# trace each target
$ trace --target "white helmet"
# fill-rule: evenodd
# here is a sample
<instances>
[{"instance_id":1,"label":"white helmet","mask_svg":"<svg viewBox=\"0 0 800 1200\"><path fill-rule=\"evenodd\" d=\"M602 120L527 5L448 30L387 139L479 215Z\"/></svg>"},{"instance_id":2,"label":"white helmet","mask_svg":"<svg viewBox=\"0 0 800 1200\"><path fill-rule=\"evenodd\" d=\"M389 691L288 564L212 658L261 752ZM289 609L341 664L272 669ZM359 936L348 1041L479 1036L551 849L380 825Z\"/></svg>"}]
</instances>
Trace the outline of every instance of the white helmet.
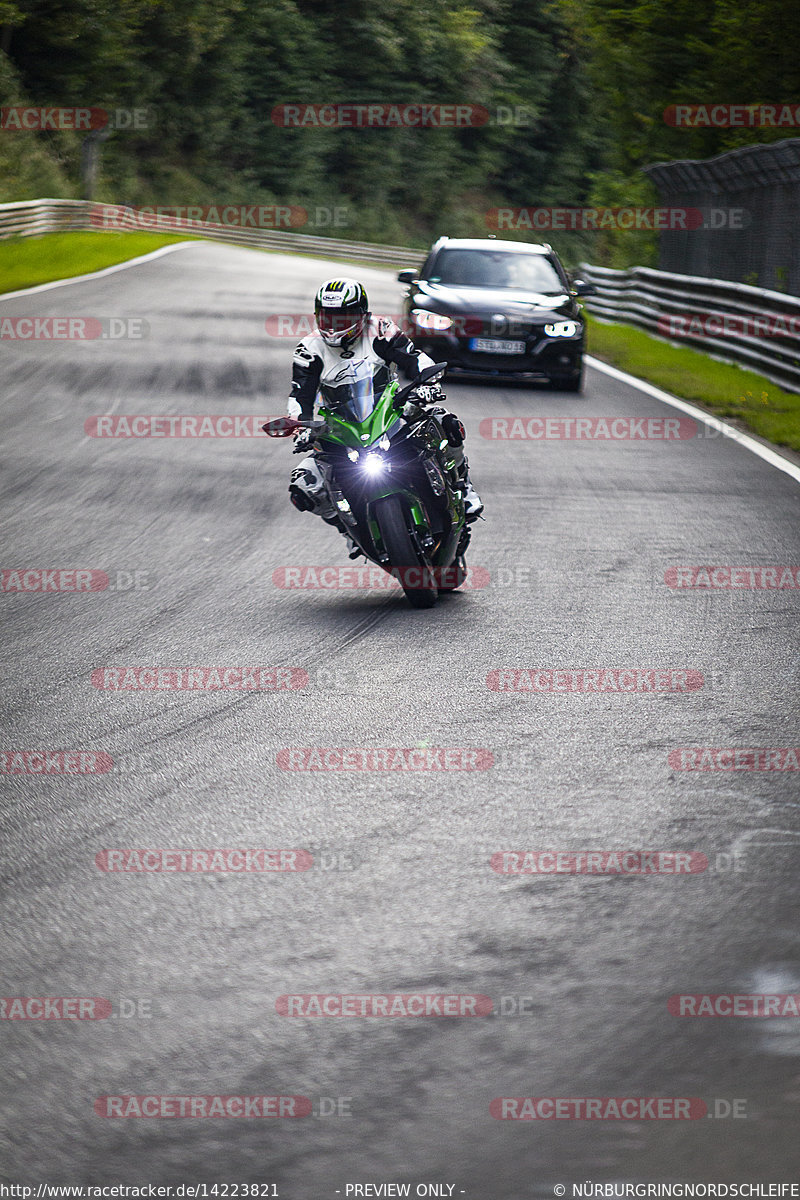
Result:
<instances>
[{"instance_id":1,"label":"white helmet","mask_svg":"<svg viewBox=\"0 0 800 1200\"><path fill-rule=\"evenodd\" d=\"M369 315L367 294L363 286L357 281L345 278L326 281L319 289L315 298L315 317L319 332L328 345L339 346L353 340L362 333L366 319Z\"/></svg>"}]
</instances>

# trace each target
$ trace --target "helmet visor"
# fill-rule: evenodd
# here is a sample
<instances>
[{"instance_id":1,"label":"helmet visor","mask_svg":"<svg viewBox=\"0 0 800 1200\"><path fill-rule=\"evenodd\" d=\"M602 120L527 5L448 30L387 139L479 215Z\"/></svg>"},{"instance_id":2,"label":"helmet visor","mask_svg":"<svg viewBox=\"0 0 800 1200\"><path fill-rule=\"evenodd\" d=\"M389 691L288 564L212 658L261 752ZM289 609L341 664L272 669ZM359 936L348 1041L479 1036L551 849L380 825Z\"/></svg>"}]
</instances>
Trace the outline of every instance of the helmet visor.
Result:
<instances>
[{"instance_id":1,"label":"helmet visor","mask_svg":"<svg viewBox=\"0 0 800 1200\"><path fill-rule=\"evenodd\" d=\"M316 312L316 319L319 330L324 334L344 336L355 333L363 322L363 315L343 308L319 307Z\"/></svg>"}]
</instances>

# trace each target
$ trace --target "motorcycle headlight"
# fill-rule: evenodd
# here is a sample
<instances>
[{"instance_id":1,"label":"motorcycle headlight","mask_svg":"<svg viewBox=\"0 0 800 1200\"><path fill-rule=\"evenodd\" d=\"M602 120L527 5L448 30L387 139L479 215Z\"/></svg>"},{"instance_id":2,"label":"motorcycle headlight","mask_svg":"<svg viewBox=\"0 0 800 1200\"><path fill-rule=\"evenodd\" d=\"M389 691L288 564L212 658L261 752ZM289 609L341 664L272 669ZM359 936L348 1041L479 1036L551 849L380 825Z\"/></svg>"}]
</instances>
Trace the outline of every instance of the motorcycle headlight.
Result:
<instances>
[{"instance_id":1,"label":"motorcycle headlight","mask_svg":"<svg viewBox=\"0 0 800 1200\"><path fill-rule=\"evenodd\" d=\"M418 328L431 331L438 331L442 332L450 329L453 323L451 318L445 315L418 309L414 309L411 313L413 319Z\"/></svg>"},{"instance_id":2,"label":"motorcycle headlight","mask_svg":"<svg viewBox=\"0 0 800 1200\"><path fill-rule=\"evenodd\" d=\"M555 323L545 324L544 330L547 335L553 337L574 337L580 328L575 321L564 321Z\"/></svg>"},{"instance_id":3,"label":"motorcycle headlight","mask_svg":"<svg viewBox=\"0 0 800 1200\"><path fill-rule=\"evenodd\" d=\"M383 472L386 465L382 456L374 453L369 453L362 461L362 467L367 474L373 475L377 475Z\"/></svg>"}]
</instances>

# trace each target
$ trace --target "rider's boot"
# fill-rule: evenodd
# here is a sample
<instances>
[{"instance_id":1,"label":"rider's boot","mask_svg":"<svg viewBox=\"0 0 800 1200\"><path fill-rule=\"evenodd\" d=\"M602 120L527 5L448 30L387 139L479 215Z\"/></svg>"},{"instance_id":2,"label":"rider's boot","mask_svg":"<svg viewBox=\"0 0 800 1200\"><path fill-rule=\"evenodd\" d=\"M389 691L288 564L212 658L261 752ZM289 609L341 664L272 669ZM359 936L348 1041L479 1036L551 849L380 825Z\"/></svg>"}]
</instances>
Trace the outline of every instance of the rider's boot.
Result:
<instances>
[{"instance_id":1,"label":"rider's boot","mask_svg":"<svg viewBox=\"0 0 800 1200\"><path fill-rule=\"evenodd\" d=\"M484 506L479 495L474 488L468 476L464 480L465 485L464 496L466 519L469 524L475 521L483 514Z\"/></svg>"},{"instance_id":2,"label":"rider's boot","mask_svg":"<svg viewBox=\"0 0 800 1200\"><path fill-rule=\"evenodd\" d=\"M456 459L456 470L460 481L464 502L466 519L469 524L475 521L482 515L484 509L483 502L472 484L469 474L469 466L468 461L462 450L460 457L461 461L458 461L458 448L451 451Z\"/></svg>"},{"instance_id":3,"label":"rider's boot","mask_svg":"<svg viewBox=\"0 0 800 1200\"><path fill-rule=\"evenodd\" d=\"M464 450L464 426L454 413L443 413L442 424L448 438L449 450L459 479L464 500L466 520L470 523L478 519L484 511L484 506L469 477L469 466Z\"/></svg>"}]
</instances>

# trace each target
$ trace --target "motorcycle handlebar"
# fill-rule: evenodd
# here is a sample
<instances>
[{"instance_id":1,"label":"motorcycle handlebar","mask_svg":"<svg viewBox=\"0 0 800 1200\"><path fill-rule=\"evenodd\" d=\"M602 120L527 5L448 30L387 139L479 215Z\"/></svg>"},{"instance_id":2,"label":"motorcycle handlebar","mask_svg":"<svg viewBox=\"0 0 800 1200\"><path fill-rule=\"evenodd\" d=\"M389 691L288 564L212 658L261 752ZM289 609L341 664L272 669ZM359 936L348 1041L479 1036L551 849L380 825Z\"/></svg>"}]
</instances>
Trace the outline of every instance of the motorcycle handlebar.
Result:
<instances>
[{"instance_id":1,"label":"motorcycle handlebar","mask_svg":"<svg viewBox=\"0 0 800 1200\"><path fill-rule=\"evenodd\" d=\"M318 433L328 428L325 421L295 419L287 416L267 422L260 428L270 437L289 437L300 429L308 429ZM443 378L447 368L447 363L436 363L421 371L417 378L395 394L392 406L398 411L402 408L415 389L436 384Z\"/></svg>"}]
</instances>

